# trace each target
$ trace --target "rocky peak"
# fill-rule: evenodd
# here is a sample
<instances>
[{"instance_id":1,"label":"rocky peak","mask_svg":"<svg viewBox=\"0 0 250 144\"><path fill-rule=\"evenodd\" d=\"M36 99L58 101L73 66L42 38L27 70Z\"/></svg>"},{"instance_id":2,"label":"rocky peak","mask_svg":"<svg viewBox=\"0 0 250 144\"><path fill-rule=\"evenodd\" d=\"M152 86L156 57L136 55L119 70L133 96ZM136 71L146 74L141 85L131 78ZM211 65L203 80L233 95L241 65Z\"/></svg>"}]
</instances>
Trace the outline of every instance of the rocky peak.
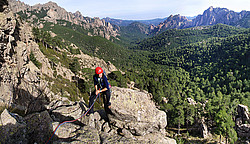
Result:
<instances>
[{"instance_id":1,"label":"rocky peak","mask_svg":"<svg viewBox=\"0 0 250 144\"><path fill-rule=\"evenodd\" d=\"M21 11L25 12L28 16L28 21L32 21L35 19L39 19L54 23L57 23L57 20L65 20L78 25L82 26L84 29L89 31L89 36L94 36L98 35L103 37L107 39L111 39L111 37L117 38L118 34L119 36L117 27L114 27L109 23L99 19L100 18L95 18L83 17L81 13L78 10L74 13L68 12L63 8L59 6L55 3L50 1L50 2L43 4L37 4L33 6L31 6L25 5L19 1L14 0L10 0L10 3L14 13ZM46 11L46 13L45 17L39 18L31 12L26 11L24 11L28 9L30 11L42 12ZM38 25L44 24L42 23L44 22L40 21L39 22L41 23L35 23Z\"/></svg>"},{"instance_id":2,"label":"rocky peak","mask_svg":"<svg viewBox=\"0 0 250 144\"><path fill-rule=\"evenodd\" d=\"M211 25L213 25L219 23L230 25L235 25L236 22L243 18L245 13L239 13L232 11L229 10L225 8L217 8L209 7L207 10L206 9L202 15L198 15L193 21L192 27L193 26Z\"/></svg>"},{"instance_id":3,"label":"rocky peak","mask_svg":"<svg viewBox=\"0 0 250 144\"><path fill-rule=\"evenodd\" d=\"M28 5L23 2L22 2L18 0L19 1L13 0L8 0L9 2L10 7L13 13L20 11L24 11L24 10L29 9L32 7Z\"/></svg>"},{"instance_id":4,"label":"rocky peak","mask_svg":"<svg viewBox=\"0 0 250 144\"><path fill-rule=\"evenodd\" d=\"M62 8L58 6L57 3L50 1L40 6L43 6L51 8ZM34 6L36 6L35 4Z\"/></svg>"},{"instance_id":5,"label":"rocky peak","mask_svg":"<svg viewBox=\"0 0 250 144\"><path fill-rule=\"evenodd\" d=\"M179 15L170 15L165 21L161 23L157 26L154 27L152 31L152 25L150 29L151 29L151 33L156 34L157 34L168 29L171 29L176 28L181 29L185 27L185 25L189 23L191 21L189 20L184 16L182 16L178 14Z\"/></svg>"},{"instance_id":6,"label":"rocky peak","mask_svg":"<svg viewBox=\"0 0 250 144\"><path fill-rule=\"evenodd\" d=\"M165 19L165 23L171 21L187 21L188 19L184 16L182 16L179 14L176 15L172 16L174 15L170 15L167 19L166 21Z\"/></svg>"},{"instance_id":7,"label":"rocky peak","mask_svg":"<svg viewBox=\"0 0 250 144\"><path fill-rule=\"evenodd\" d=\"M76 11L76 12L72 14L76 17L80 17L78 18L82 17L82 13L81 15L80 11Z\"/></svg>"}]
</instances>

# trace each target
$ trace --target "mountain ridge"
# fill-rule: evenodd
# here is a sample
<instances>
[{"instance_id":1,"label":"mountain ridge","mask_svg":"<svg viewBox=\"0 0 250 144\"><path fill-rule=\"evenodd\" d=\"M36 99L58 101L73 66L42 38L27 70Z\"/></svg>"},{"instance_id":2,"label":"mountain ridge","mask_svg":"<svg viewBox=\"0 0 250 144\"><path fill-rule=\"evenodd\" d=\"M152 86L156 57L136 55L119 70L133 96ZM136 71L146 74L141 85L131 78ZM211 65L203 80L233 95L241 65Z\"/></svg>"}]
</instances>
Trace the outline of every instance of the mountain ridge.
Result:
<instances>
[{"instance_id":1,"label":"mountain ridge","mask_svg":"<svg viewBox=\"0 0 250 144\"><path fill-rule=\"evenodd\" d=\"M188 20L185 16L177 15L171 15L162 23L150 29L153 31L152 34L155 35L168 29L177 28L177 29L181 29L193 27L202 26L214 25L219 23L234 26L240 27L249 28L249 23L250 23L249 19L247 23L242 23L238 22L243 19L248 19L249 14L250 16L250 11L244 11L244 10L238 13L233 11L226 8L214 8L211 6L201 14L197 16L193 19L192 20Z\"/></svg>"},{"instance_id":2,"label":"mountain ridge","mask_svg":"<svg viewBox=\"0 0 250 144\"><path fill-rule=\"evenodd\" d=\"M50 2L43 4L37 4L33 6L30 6L20 1L13 0L9 0L10 2L10 6L13 12L23 16L24 18L25 16L28 21L34 22L32 21L38 21L38 23L36 22L35 24L43 26L43 20L57 24L59 19L60 20L65 20L71 22L72 24L76 24L81 26L88 31L88 35L93 36L97 36L95 35L101 36L109 40L113 38L117 38L117 36L119 36L117 27L114 27L109 23L96 17L95 18L85 17L78 11L74 13L70 12L68 12L63 8L59 6L54 2Z\"/></svg>"},{"instance_id":3,"label":"mountain ridge","mask_svg":"<svg viewBox=\"0 0 250 144\"><path fill-rule=\"evenodd\" d=\"M58 20L65 20L82 27L86 30L87 35L92 36L100 36L112 41L116 39L119 41L121 36L126 28L131 29L128 25L134 22L139 22L148 25L148 28L143 32L145 36L142 37L146 38L148 34L150 36L156 35L166 30L176 28L181 29L199 26L216 25L214 24L220 23L229 25L233 26L249 28L250 26L250 11L246 11L244 10L240 12L235 12L226 8L214 8L212 5L201 14L196 16L191 19L186 17L179 14L175 15L170 15L169 17L149 20L129 20L113 19L108 17L101 19L97 17L92 18L88 17L84 17L79 11L73 12L68 12L63 8L59 6L55 3L50 1L50 2L43 4L37 4L33 6L29 6L22 2L14 0L10 0L11 7L14 13L20 14L27 18L27 20L32 21L39 21L41 27L43 24L42 20L45 20L49 22L58 23ZM41 20L37 20L40 17L36 14L38 11L43 15L40 15ZM61 23L61 25L66 25L66 23ZM124 27L122 32L121 27Z\"/></svg>"},{"instance_id":4,"label":"mountain ridge","mask_svg":"<svg viewBox=\"0 0 250 144\"><path fill-rule=\"evenodd\" d=\"M156 35L166 30L174 28L181 29L200 26L214 25L220 23L229 25L234 26L248 28L250 27L250 23L249 19L250 15L250 11L243 10L240 12L235 12L226 8L222 8L218 7L214 8L215 7L211 6L202 13L204 14L200 14L196 16L192 17L181 16L180 14L175 15L171 15L168 17L161 19L153 19L152 21L156 20L156 22L154 23L150 23L151 20L144 20L148 23L146 23L142 20L120 20L108 18L103 18L107 21L113 24L124 26L127 26L133 22L137 21L138 22L146 24L149 24L149 28L150 32L149 34L154 35Z\"/></svg>"}]
</instances>

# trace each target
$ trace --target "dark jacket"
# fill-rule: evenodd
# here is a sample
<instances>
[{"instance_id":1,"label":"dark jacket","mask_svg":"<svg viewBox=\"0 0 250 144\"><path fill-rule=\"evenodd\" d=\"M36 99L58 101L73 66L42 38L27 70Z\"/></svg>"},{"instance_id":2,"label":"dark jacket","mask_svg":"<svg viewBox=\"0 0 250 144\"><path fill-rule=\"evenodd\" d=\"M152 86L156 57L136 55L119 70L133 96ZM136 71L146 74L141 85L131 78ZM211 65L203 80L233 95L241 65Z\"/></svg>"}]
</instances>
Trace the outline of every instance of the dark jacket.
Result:
<instances>
[{"instance_id":1,"label":"dark jacket","mask_svg":"<svg viewBox=\"0 0 250 144\"><path fill-rule=\"evenodd\" d=\"M102 78L98 78L100 77L98 75L94 75L93 77L94 81L94 85L97 85L99 90L101 87L101 89L108 88L106 89L110 90L108 81L106 76L104 75L103 74Z\"/></svg>"}]
</instances>

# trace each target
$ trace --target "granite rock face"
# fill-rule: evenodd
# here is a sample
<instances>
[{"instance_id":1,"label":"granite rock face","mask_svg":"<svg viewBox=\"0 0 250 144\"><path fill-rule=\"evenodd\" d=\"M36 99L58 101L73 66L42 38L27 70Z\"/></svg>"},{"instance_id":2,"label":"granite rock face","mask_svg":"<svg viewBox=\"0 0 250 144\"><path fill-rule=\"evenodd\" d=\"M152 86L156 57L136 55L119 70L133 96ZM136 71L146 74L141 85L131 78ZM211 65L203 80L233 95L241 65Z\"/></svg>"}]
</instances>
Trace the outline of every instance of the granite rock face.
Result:
<instances>
[{"instance_id":1,"label":"granite rock face","mask_svg":"<svg viewBox=\"0 0 250 144\"><path fill-rule=\"evenodd\" d=\"M250 138L250 121L248 107L244 105L240 104L239 104L237 109L238 115L236 119L236 131L238 135L238 136L246 138L248 141Z\"/></svg>"},{"instance_id":2,"label":"granite rock face","mask_svg":"<svg viewBox=\"0 0 250 144\"><path fill-rule=\"evenodd\" d=\"M2 136L0 142L4 143L8 142L12 143L17 141L20 143L46 143L48 140L52 143L109 143L156 143L175 144L176 140L166 137L165 128L167 124L166 116L165 112L158 110L155 105L151 100L151 96L149 93L125 88L113 87L112 90L112 106L111 110L114 114L107 114L103 109L96 111L88 116L84 116L84 115L88 109L87 104L83 101L76 102L56 100L45 106L47 110L30 114L23 117L13 113L10 113L6 110L3 111L0 118L1 125L0 126ZM54 129L57 129L52 139L48 139L52 136Z\"/></svg>"},{"instance_id":3,"label":"granite rock face","mask_svg":"<svg viewBox=\"0 0 250 144\"><path fill-rule=\"evenodd\" d=\"M112 114L107 115L112 123L119 129L124 132L127 137L131 137L136 138L136 136L142 137L146 135L151 134L155 134L156 138L158 134L163 136L158 138L163 138L159 141L165 141L164 137L165 132L165 128L167 124L167 117L166 113L157 109L153 101L151 100L152 96L150 93L129 89L116 87L112 87L112 94L111 101L112 105L111 110ZM152 136L151 138L153 139L153 135Z\"/></svg>"},{"instance_id":4,"label":"granite rock face","mask_svg":"<svg viewBox=\"0 0 250 144\"><path fill-rule=\"evenodd\" d=\"M49 93L49 91L46 87L42 89L41 86L44 85L40 78L41 71L29 60L29 56L32 48L31 42L32 38L31 26L21 20L16 18L8 6L8 2L6 1L5 5L1 5L2 12L0 12L1 17L0 20L0 68L0 105L6 105L14 107L18 109L27 113L44 110L44 107L41 107L41 104L45 102L46 104L46 101L40 91L45 91ZM35 98L37 100L34 102Z\"/></svg>"}]
</instances>

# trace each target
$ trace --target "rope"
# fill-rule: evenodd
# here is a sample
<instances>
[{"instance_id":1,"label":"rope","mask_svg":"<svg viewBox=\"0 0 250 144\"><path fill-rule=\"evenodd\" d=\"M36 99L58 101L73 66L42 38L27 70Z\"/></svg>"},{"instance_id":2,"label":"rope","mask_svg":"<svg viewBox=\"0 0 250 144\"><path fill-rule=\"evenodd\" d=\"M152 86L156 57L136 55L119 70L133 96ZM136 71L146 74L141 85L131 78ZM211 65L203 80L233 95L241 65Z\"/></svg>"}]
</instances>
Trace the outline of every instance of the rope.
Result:
<instances>
[{"instance_id":1,"label":"rope","mask_svg":"<svg viewBox=\"0 0 250 144\"><path fill-rule=\"evenodd\" d=\"M48 144L51 139L52 139L58 128L62 125L66 123L69 123L74 122L80 119L88 113L89 111L93 106L98 97L99 97L100 93L96 96L96 97L93 103L87 111L80 117L76 119L69 121L65 121L59 124L53 132L53 133L46 143L47 144Z\"/></svg>"}]
</instances>

